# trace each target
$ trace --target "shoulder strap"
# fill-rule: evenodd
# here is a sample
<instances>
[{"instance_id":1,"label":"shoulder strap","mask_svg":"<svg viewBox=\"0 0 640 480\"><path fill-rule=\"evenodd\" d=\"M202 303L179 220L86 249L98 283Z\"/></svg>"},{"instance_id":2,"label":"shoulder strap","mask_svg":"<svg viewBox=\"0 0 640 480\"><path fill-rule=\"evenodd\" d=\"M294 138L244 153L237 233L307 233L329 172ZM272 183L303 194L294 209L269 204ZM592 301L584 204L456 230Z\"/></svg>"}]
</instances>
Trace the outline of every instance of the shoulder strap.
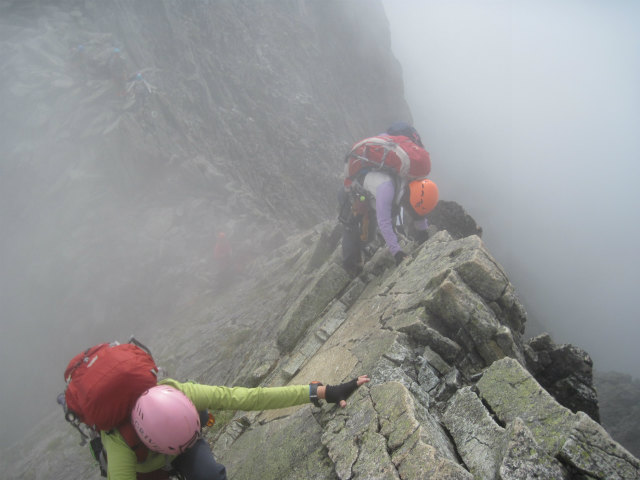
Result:
<instances>
[{"instance_id":1,"label":"shoulder strap","mask_svg":"<svg viewBox=\"0 0 640 480\"><path fill-rule=\"evenodd\" d=\"M138 463L144 462L148 456L149 450L139 438L133 426L130 421L127 421L120 425L117 429L120 433L129 447L135 452Z\"/></svg>"}]
</instances>

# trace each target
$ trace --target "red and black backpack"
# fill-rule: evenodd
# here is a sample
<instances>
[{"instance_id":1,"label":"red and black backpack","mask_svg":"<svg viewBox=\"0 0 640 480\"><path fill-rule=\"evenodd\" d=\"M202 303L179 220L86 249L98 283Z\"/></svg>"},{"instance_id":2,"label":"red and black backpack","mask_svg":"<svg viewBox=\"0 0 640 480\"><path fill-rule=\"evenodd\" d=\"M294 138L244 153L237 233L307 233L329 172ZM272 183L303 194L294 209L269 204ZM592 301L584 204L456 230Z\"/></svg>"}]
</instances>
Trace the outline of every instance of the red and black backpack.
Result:
<instances>
[{"instance_id":1,"label":"red and black backpack","mask_svg":"<svg viewBox=\"0 0 640 480\"><path fill-rule=\"evenodd\" d=\"M431 167L430 155L425 149L404 135L393 136L385 134L369 137L355 144L345 158L344 183L345 188L349 189L354 181L358 180L360 176L369 171L376 170L386 171L402 179L413 180L424 178L430 173Z\"/></svg>"},{"instance_id":2,"label":"red and black backpack","mask_svg":"<svg viewBox=\"0 0 640 480\"><path fill-rule=\"evenodd\" d=\"M64 373L66 385L65 391L57 398L65 412L65 419L79 431L82 437L81 446L90 441L93 455L100 464L103 476L106 476L106 458L102 449L100 438L100 431L110 431L117 429L131 448L135 451L139 461L143 461L149 452L138 438L130 422L130 413L140 395L157 384L158 368L149 350L133 338L125 345L117 342L99 344L89 348L75 356L69 363Z\"/></svg>"}]
</instances>

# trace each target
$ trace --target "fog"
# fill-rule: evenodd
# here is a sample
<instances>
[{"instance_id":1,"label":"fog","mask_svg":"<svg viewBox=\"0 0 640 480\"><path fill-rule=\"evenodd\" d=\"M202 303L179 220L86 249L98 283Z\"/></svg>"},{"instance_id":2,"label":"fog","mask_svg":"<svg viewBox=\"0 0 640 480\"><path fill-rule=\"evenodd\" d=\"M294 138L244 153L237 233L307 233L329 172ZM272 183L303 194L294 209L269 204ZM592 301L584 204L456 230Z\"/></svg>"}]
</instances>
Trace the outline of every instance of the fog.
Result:
<instances>
[{"instance_id":1,"label":"fog","mask_svg":"<svg viewBox=\"0 0 640 480\"><path fill-rule=\"evenodd\" d=\"M591 353L598 369L624 371L640 377L640 354L634 344L640 336L636 296L640 263L638 223L640 141L637 134L640 117L640 2L571 1L551 2L385 0L395 54L402 64L407 99L433 162L432 178L438 183L442 198L460 202L484 229L484 242L507 271L529 313L532 334L537 322L553 333L555 341L577 344ZM136 198L122 199L116 190L93 192L91 180L75 191L61 181L49 182L61 169L66 151L38 151L37 138L18 132L18 125L29 124L39 133L39 118L62 105L74 114L73 104L55 98L39 101L35 112L3 105L0 128L0 358L3 368L1 448L17 439L9 434L35 425L47 408L55 409L55 394L63 388L62 370L73 354L94 343L136 335L145 341L171 312L179 291L187 292L209 281L192 273L211 270L210 264L199 262L199 252L211 251L209 243L224 221L192 211L209 209L206 202L187 207L177 229L190 234L157 241L164 228L162 208L149 218L133 214ZM31 38L34 27L16 42L33 55L23 61L13 48L4 50L14 61L9 67L22 74L17 85L40 99L40 89L52 83L47 75L32 74L31 62L60 63L38 36ZM98 155L87 155L93 149L79 145L75 152L82 161L69 175L80 175L90 161L100 164ZM19 168L3 163L10 146L25 152ZM181 266L182 284L169 283L176 277L158 271L166 263ZM45 201L57 189L66 193L64 205ZM94 111L81 111L76 119L90 118ZM4 100L13 92L0 92ZM38 155L26 155L33 147ZM163 261L152 264L147 257Z\"/></svg>"},{"instance_id":2,"label":"fog","mask_svg":"<svg viewBox=\"0 0 640 480\"><path fill-rule=\"evenodd\" d=\"M402 65L406 94L416 126L433 158L432 178L439 186L442 199L459 201L484 229L483 239L494 256L505 268L529 314L529 333L539 333L536 322L552 334L555 343L572 343L590 352L597 370L616 370L640 376L640 351L636 344L640 336L640 305L637 300L640 261L640 226L639 221L640 139L640 3L633 1L549 1L385 0L394 53Z\"/></svg>"}]
</instances>

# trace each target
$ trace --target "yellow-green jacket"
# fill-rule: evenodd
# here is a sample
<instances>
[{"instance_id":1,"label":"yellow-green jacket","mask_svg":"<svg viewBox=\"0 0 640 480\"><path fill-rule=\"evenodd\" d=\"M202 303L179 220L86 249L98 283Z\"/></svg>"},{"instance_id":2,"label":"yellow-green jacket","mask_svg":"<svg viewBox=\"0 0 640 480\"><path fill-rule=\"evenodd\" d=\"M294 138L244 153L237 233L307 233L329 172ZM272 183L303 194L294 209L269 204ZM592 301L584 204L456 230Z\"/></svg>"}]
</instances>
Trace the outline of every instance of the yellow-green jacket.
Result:
<instances>
[{"instance_id":1,"label":"yellow-green jacket","mask_svg":"<svg viewBox=\"0 0 640 480\"><path fill-rule=\"evenodd\" d=\"M237 410L256 411L289 407L310 402L308 385L265 388L253 388L212 386L193 383L183 383L170 379L165 379L160 384L169 385L182 391L193 403L198 411L207 409L214 410ZM110 434L102 430L101 434L102 442L107 454L108 466L108 480L136 480L136 472L149 472L160 469L172 461L176 457L149 451L148 459L138 464L135 452L129 447L118 431L114 430Z\"/></svg>"}]
</instances>

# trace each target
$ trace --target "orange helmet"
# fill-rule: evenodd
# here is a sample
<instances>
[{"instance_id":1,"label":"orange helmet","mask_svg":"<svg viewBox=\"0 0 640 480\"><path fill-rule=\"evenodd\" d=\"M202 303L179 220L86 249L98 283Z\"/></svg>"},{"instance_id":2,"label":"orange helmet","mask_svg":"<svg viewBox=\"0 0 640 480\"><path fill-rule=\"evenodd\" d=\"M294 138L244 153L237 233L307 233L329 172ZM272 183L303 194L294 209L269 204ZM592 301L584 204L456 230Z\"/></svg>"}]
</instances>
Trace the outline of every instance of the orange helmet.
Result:
<instances>
[{"instance_id":1,"label":"orange helmet","mask_svg":"<svg viewBox=\"0 0 640 480\"><path fill-rule=\"evenodd\" d=\"M438 189L436 185L433 181L426 179L416 180L409 183L409 202L414 210L419 216L423 217L433 210L438 202Z\"/></svg>"}]
</instances>

